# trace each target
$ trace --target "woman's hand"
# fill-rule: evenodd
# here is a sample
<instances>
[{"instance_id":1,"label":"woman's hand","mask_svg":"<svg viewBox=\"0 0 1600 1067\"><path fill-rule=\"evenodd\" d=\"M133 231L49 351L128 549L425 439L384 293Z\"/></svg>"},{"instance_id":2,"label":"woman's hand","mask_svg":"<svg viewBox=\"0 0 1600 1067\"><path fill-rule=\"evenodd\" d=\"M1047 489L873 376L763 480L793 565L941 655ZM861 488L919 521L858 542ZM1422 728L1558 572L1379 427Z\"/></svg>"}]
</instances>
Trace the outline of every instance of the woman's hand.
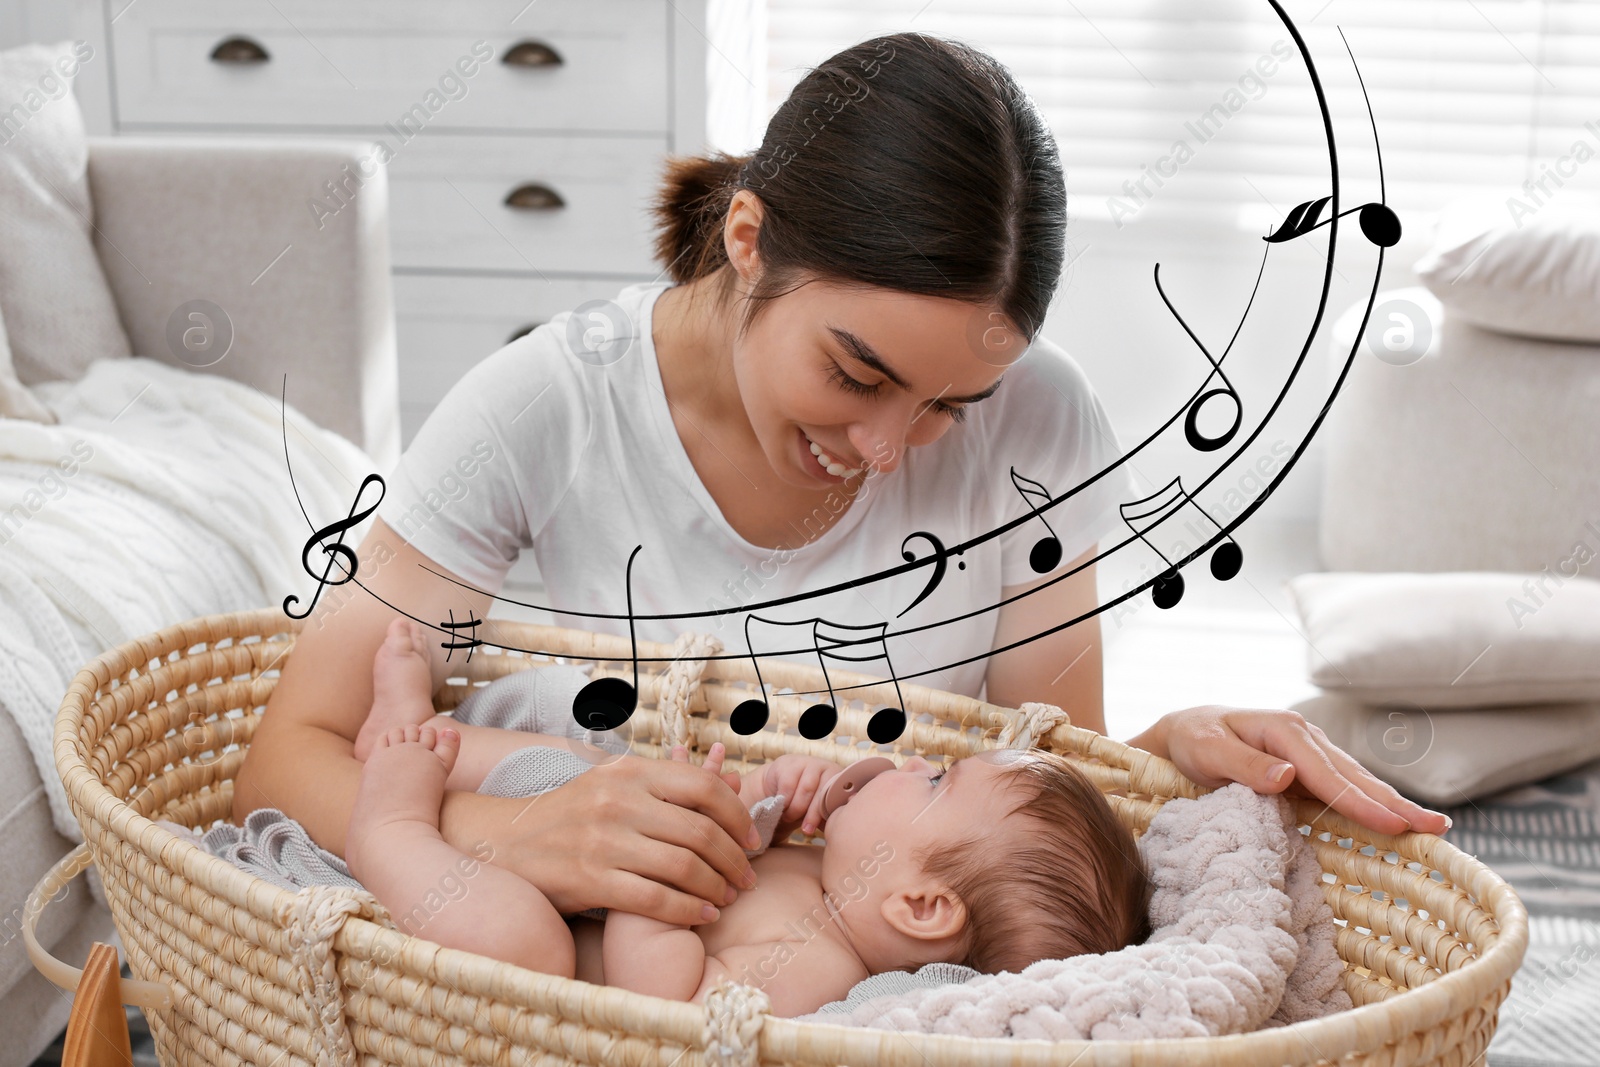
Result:
<instances>
[{"instance_id":1,"label":"woman's hand","mask_svg":"<svg viewBox=\"0 0 1600 1067\"><path fill-rule=\"evenodd\" d=\"M733 887L750 888L756 879L743 849L760 843L747 809L725 779L682 761L655 759L618 759L596 766L557 788L531 798L503 798L446 793L444 834L449 841L481 840L493 847L493 862L521 876L541 890L563 915L594 907L615 908L677 925L696 925L716 918L702 909L724 906L734 900Z\"/></svg>"},{"instance_id":2,"label":"woman's hand","mask_svg":"<svg viewBox=\"0 0 1600 1067\"><path fill-rule=\"evenodd\" d=\"M1410 830L1442 834L1451 824L1446 816L1417 805L1365 770L1355 759L1331 743L1322 730L1295 711L1232 708L1212 705L1172 712L1128 744L1170 759L1182 773L1201 786L1212 788L1237 781L1261 793L1274 794L1292 788L1296 794L1315 798L1362 825L1381 833L1395 834Z\"/></svg>"}]
</instances>

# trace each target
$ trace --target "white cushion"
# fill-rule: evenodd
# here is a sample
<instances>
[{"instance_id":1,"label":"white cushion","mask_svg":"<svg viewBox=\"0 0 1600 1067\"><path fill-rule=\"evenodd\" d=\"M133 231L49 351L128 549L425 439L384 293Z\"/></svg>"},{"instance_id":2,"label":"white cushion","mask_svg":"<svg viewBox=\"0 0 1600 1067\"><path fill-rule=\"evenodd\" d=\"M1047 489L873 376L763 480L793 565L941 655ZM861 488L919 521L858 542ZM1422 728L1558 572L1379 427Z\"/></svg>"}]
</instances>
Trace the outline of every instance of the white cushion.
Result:
<instances>
[{"instance_id":1,"label":"white cushion","mask_svg":"<svg viewBox=\"0 0 1600 1067\"><path fill-rule=\"evenodd\" d=\"M1329 693L1292 706L1376 776L1417 801L1434 806L1452 805L1569 770L1600 756L1600 703L1465 709L1428 712L1419 707L1378 707Z\"/></svg>"},{"instance_id":2,"label":"white cushion","mask_svg":"<svg viewBox=\"0 0 1600 1067\"><path fill-rule=\"evenodd\" d=\"M1570 555L1539 574L1469 573L1314 573L1301 575L1286 583L1304 626L1312 682L1324 690L1372 704L1418 705L1428 710L1600 700L1600 581L1574 576L1578 565L1600 553L1600 525L1591 524Z\"/></svg>"},{"instance_id":3,"label":"white cushion","mask_svg":"<svg viewBox=\"0 0 1600 1067\"><path fill-rule=\"evenodd\" d=\"M22 419L51 423L56 421L54 415L37 400L30 391L17 380L12 366L11 355L3 315L0 315L0 417Z\"/></svg>"},{"instance_id":4,"label":"white cushion","mask_svg":"<svg viewBox=\"0 0 1600 1067\"><path fill-rule=\"evenodd\" d=\"M86 176L87 150L83 118L69 85L84 57L93 55L85 42L52 45L30 45L0 53L0 217L0 313L4 313L17 378L26 386L52 380L76 380L95 359L128 357L130 349L92 241L91 207Z\"/></svg>"},{"instance_id":5,"label":"white cushion","mask_svg":"<svg viewBox=\"0 0 1600 1067\"><path fill-rule=\"evenodd\" d=\"M1587 523L1600 524L1600 421L1594 414L1600 393L1600 346L1517 337L1482 329L1443 311L1437 299L1421 287L1379 292L1365 338L1358 336L1365 299L1337 321L1329 348L1330 374L1342 372L1353 345L1359 344L1342 387L1316 440L1326 452L1318 533L1321 569L1332 571L1417 572L1476 571L1533 572L1567 557ZM1599 555L1579 570L1588 577L1600 578Z\"/></svg>"},{"instance_id":6,"label":"white cushion","mask_svg":"<svg viewBox=\"0 0 1600 1067\"><path fill-rule=\"evenodd\" d=\"M1600 200L1590 194L1582 200L1575 196L1535 208L1525 195L1504 199L1471 198L1453 203L1441 214L1435 244L1412 268L1452 314L1481 327L1514 335L1593 343L1600 342Z\"/></svg>"}]
</instances>

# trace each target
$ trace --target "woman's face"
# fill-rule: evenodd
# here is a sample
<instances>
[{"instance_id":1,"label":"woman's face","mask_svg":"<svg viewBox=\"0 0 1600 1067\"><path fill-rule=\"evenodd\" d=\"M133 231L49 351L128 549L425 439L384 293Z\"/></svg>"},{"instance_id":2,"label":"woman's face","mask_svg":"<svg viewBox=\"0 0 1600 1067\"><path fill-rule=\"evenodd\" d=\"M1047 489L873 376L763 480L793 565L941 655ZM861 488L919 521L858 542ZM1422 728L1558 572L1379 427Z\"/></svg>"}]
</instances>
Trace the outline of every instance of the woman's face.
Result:
<instances>
[{"instance_id":1,"label":"woman's face","mask_svg":"<svg viewBox=\"0 0 1600 1067\"><path fill-rule=\"evenodd\" d=\"M965 416L965 410L994 392L1006 367L1020 358L1028 344L998 309L945 298L814 280L767 303L748 333L733 342L733 373L746 414L767 462L784 482L814 490L844 485L873 467L886 472L898 467L908 448L936 441ZM764 206L749 190L738 190L729 206L722 233L729 259L744 282L761 272L756 248Z\"/></svg>"},{"instance_id":2,"label":"woman's face","mask_svg":"<svg viewBox=\"0 0 1600 1067\"><path fill-rule=\"evenodd\" d=\"M998 311L963 301L816 280L769 302L748 332L733 343L733 369L744 407L766 459L785 483L814 489L847 484L871 467L886 472L897 468L907 448L934 442L999 385L1004 371L1027 346Z\"/></svg>"}]
</instances>

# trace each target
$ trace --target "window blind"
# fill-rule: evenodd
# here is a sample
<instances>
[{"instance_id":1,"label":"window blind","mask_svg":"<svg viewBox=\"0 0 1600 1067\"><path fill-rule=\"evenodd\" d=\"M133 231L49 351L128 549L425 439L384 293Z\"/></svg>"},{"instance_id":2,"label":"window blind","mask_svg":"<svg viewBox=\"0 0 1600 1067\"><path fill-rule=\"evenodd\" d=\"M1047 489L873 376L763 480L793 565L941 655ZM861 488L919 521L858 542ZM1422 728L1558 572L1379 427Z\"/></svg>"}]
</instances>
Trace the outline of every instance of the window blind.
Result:
<instances>
[{"instance_id":1,"label":"window blind","mask_svg":"<svg viewBox=\"0 0 1600 1067\"><path fill-rule=\"evenodd\" d=\"M860 40L884 33L917 30L967 41L1004 62L1041 109L1060 146L1073 215L1127 223L1162 216L1259 230L1300 202L1326 193L1324 135L1302 61L1285 26L1262 0L768 0L767 115L772 113L809 66ZM1285 7L1304 36L1333 105L1347 203L1377 197L1371 134L1343 34L1365 81L1380 138L1389 202L1407 219L1436 210L1458 195L1492 193L1536 211L1555 196L1600 190L1600 0L1291 0Z\"/></svg>"}]
</instances>

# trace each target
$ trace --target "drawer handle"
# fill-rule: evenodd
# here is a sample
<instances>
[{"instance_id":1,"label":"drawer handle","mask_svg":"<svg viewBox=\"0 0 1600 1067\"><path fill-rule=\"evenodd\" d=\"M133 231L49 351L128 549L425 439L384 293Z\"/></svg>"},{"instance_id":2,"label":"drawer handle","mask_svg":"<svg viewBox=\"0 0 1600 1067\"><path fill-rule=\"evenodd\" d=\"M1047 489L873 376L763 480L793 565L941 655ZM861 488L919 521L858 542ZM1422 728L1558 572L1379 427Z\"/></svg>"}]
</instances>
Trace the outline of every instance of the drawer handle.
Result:
<instances>
[{"instance_id":1,"label":"drawer handle","mask_svg":"<svg viewBox=\"0 0 1600 1067\"><path fill-rule=\"evenodd\" d=\"M263 46L248 37L234 36L225 39L216 45L210 55L210 59L215 62L238 65L252 65L269 61L270 56Z\"/></svg>"},{"instance_id":2,"label":"drawer handle","mask_svg":"<svg viewBox=\"0 0 1600 1067\"><path fill-rule=\"evenodd\" d=\"M554 48L545 43L532 40L524 40L511 47L502 57L502 63L508 66L528 68L540 68L562 66L565 60Z\"/></svg>"},{"instance_id":3,"label":"drawer handle","mask_svg":"<svg viewBox=\"0 0 1600 1067\"><path fill-rule=\"evenodd\" d=\"M533 322L522 326L513 331L507 338L505 343L509 344L529 334L545 323L542 322Z\"/></svg>"},{"instance_id":4,"label":"drawer handle","mask_svg":"<svg viewBox=\"0 0 1600 1067\"><path fill-rule=\"evenodd\" d=\"M544 184L533 182L520 185L510 191L503 202L506 206L520 210L549 210L565 207L565 201L556 191Z\"/></svg>"}]
</instances>

